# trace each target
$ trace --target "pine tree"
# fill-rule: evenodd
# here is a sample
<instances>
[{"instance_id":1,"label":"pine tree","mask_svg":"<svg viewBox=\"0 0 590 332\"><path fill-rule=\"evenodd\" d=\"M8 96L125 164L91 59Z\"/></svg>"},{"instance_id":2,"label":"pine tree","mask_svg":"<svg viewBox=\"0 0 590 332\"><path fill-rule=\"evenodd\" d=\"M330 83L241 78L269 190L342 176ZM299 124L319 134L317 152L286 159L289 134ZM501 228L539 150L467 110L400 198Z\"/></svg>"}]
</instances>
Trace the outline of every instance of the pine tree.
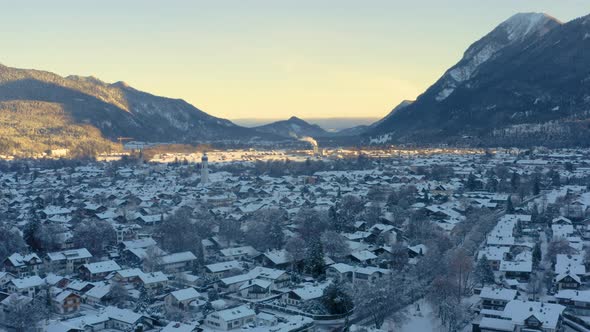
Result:
<instances>
[{"instance_id":1,"label":"pine tree","mask_svg":"<svg viewBox=\"0 0 590 332\"><path fill-rule=\"evenodd\" d=\"M476 189L477 182L476 184L476 178L474 174L472 173L470 173L468 177L466 186L469 191L472 191Z\"/></svg>"},{"instance_id":2,"label":"pine tree","mask_svg":"<svg viewBox=\"0 0 590 332\"><path fill-rule=\"evenodd\" d=\"M506 208L506 212L510 214L514 213L514 209L512 201L512 197L510 196L509 195Z\"/></svg>"},{"instance_id":3,"label":"pine tree","mask_svg":"<svg viewBox=\"0 0 590 332\"><path fill-rule=\"evenodd\" d=\"M533 249L532 255L533 261L533 266L536 267L537 267L542 258L542 254L540 246L538 243L536 243Z\"/></svg>"},{"instance_id":4,"label":"pine tree","mask_svg":"<svg viewBox=\"0 0 590 332\"><path fill-rule=\"evenodd\" d=\"M531 219L532 223L536 223L539 222L539 216L538 207L536 203L534 203L531 210Z\"/></svg>"},{"instance_id":5,"label":"pine tree","mask_svg":"<svg viewBox=\"0 0 590 332\"><path fill-rule=\"evenodd\" d=\"M520 185L520 177L518 173L514 172L512 174L511 180L511 184L512 192L515 192L516 190Z\"/></svg>"},{"instance_id":6,"label":"pine tree","mask_svg":"<svg viewBox=\"0 0 590 332\"><path fill-rule=\"evenodd\" d=\"M535 195L535 196L540 194L540 181L538 176L535 176L534 180L533 178L533 195Z\"/></svg>"},{"instance_id":7,"label":"pine tree","mask_svg":"<svg viewBox=\"0 0 590 332\"><path fill-rule=\"evenodd\" d=\"M305 263L305 268L306 272L310 274L315 278L319 277L325 273L325 263L324 258L323 245L319 239L312 242L310 246L307 251Z\"/></svg>"},{"instance_id":8,"label":"pine tree","mask_svg":"<svg viewBox=\"0 0 590 332\"><path fill-rule=\"evenodd\" d=\"M36 219L33 220L26 224L23 230L23 239L30 247L33 251L37 251L41 250L41 244L38 240L37 234L41 226L40 222Z\"/></svg>"},{"instance_id":9,"label":"pine tree","mask_svg":"<svg viewBox=\"0 0 590 332\"><path fill-rule=\"evenodd\" d=\"M333 283L328 286L324 290L322 298L322 303L326 309L330 314L344 314L349 312L353 307L353 300L347 291L346 286L343 282L336 282L338 283Z\"/></svg>"},{"instance_id":10,"label":"pine tree","mask_svg":"<svg viewBox=\"0 0 590 332\"><path fill-rule=\"evenodd\" d=\"M139 297L137 300L135 304L135 311L141 313L146 313L148 309L150 302L150 296L147 291L145 287L141 286L140 291Z\"/></svg>"},{"instance_id":11,"label":"pine tree","mask_svg":"<svg viewBox=\"0 0 590 332\"><path fill-rule=\"evenodd\" d=\"M494 278L494 274L492 269L486 256L484 254L478 261L474 272L474 276L476 281L481 283L482 287L487 283L493 283L495 279Z\"/></svg>"}]
</instances>

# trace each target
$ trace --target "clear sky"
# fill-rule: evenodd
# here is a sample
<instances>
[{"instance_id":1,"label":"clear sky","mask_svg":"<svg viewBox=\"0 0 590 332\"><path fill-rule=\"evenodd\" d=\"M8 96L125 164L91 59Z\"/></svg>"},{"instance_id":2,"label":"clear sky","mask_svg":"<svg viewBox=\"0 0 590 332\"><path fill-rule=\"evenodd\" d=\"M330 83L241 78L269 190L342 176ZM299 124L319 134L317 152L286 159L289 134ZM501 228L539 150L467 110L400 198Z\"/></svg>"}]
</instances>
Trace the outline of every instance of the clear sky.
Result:
<instances>
[{"instance_id":1,"label":"clear sky","mask_svg":"<svg viewBox=\"0 0 590 332\"><path fill-rule=\"evenodd\" d=\"M354 0L207 0L70 0L4 1L0 18L0 62L8 66L49 70L62 75L74 74L93 75L108 82L123 80L135 87L159 95L184 99L212 115L233 119L237 118L338 117L382 116L403 99L413 99L430 85L449 67L458 61L465 48L516 12L545 12L565 22L590 13L589 0Z\"/></svg>"}]
</instances>

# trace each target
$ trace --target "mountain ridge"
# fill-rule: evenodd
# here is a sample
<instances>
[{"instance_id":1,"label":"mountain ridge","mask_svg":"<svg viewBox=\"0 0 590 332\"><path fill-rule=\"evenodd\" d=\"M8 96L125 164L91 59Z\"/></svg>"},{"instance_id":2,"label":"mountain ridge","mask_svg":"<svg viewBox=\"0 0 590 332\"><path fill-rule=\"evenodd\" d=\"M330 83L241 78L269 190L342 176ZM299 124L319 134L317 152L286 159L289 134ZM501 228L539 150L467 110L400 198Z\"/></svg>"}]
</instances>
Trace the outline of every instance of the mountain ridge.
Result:
<instances>
[{"instance_id":1,"label":"mountain ridge","mask_svg":"<svg viewBox=\"0 0 590 332\"><path fill-rule=\"evenodd\" d=\"M562 23L545 14L527 14L536 17L534 29L515 21L524 21L523 14L513 16L470 46L458 63L451 67L411 105L402 109L367 131L364 136L367 141L378 143L436 143L482 145L504 145L521 144L560 145L587 144L588 129L585 125L590 107L590 96L586 94L590 80L590 69L583 65L590 62L590 26L588 16ZM511 30L506 27L518 27L518 35L510 35Z\"/></svg>"},{"instance_id":2,"label":"mountain ridge","mask_svg":"<svg viewBox=\"0 0 590 332\"><path fill-rule=\"evenodd\" d=\"M226 141L232 140L243 141L266 139L278 139L273 135L265 134L236 125L228 120L212 116L195 107L182 99L174 99L155 95L135 89L123 81L109 84L93 76L70 75L65 77L46 71L31 69L21 69L0 65L0 101L33 101L55 103L62 105L66 113L72 116L74 123L89 124L100 130L104 137L113 140L120 136L129 137L142 141L192 143L217 140Z\"/></svg>"}]
</instances>

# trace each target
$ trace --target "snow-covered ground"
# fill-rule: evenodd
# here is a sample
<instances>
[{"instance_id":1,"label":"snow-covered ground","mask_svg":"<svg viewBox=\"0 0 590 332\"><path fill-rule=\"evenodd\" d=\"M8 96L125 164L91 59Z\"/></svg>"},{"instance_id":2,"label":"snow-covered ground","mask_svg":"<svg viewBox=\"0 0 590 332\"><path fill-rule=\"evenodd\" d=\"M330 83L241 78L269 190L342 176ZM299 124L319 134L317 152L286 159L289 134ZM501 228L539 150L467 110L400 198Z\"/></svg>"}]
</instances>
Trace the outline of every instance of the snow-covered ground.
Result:
<instances>
[{"instance_id":1,"label":"snow-covered ground","mask_svg":"<svg viewBox=\"0 0 590 332\"><path fill-rule=\"evenodd\" d=\"M382 329L386 331L413 332L420 332L424 331L441 332L446 331L434 313L431 305L424 300L420 300L410 305L404 309L407 314L407 318L400 326L391 321L386 321L383 325Z\"/></svg>"}]
</instances>

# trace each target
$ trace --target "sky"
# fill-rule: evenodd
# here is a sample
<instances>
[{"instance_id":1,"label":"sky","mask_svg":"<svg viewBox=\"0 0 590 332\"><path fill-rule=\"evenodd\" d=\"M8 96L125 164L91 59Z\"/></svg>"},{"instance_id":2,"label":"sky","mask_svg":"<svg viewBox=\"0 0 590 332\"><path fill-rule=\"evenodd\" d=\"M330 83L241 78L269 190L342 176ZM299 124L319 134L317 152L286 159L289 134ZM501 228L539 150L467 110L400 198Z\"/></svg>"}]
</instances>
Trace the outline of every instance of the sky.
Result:
<instances>
[{"instance_id":1,"label":"sky","mask_svg":"<svg viewBox=\"0 0 590 332\"><path fill-rule=\"evenodd\" d=\"M297 116L304 118L339 117L382 117L404 99L414 99L459 60L467 47L516 12L545 12L563 21L590 14L589 0L504 0L484 1L462 0L298 0L294 1L280 0L100 0L20 0L3 2L0 19L0 63L13 67L42 69L65 75L74 74L97 77L107 82L124 81L136 88L158 95L184 99L209 114L229 119L252 118L275 119Z\"/></svg>"}]
</instances>

